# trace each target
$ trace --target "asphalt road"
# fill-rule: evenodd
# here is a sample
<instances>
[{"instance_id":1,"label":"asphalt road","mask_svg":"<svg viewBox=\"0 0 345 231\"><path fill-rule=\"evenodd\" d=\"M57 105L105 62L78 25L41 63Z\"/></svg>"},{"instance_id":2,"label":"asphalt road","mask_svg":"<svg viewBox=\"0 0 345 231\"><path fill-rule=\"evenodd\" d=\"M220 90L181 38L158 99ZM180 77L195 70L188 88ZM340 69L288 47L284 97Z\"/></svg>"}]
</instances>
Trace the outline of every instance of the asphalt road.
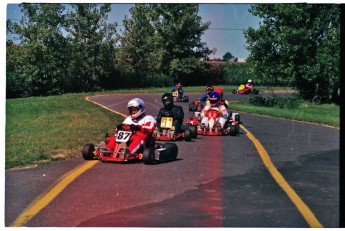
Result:
<instances>
[{"instance_id":1,"label":"asphalt road","mask_svg":"<svg viewBox=\"0 0 345 231\"><path fill-rule=\"evenodd\" d=\"M201 136L191 142L181 141L177 143L179 150L177 161L157 165L105 163L98 161L91 161L94 165L73 180L49 203L39 209L32 209L31 217L20 225L31 227L217 227L272 227L305 228L311 225L291 197L271 175L260 156L259 151L248 137L244 129L248 130L263 145L276 169L316 218L323 227L339 227L339 129L313 124L241 113L242 128L241 133L234 137L228 136L215 137ZM32 208L37 197L41 198L72 170L89 162L79 157L74 159L36 168L5 172L5 226L11 226L26 208ZM156 115L161 106L160 94L120 94L90 97L90 100L127 115L126 104L132 98L138 96L145 101L148 114ZM229 100L246 100L248 96L224 95ZM184 107L186 118L190 113L187 109L188 103L177 103ZM190 94L190 100L197 99L198 95Z\"/></svg>"}]
</instances>

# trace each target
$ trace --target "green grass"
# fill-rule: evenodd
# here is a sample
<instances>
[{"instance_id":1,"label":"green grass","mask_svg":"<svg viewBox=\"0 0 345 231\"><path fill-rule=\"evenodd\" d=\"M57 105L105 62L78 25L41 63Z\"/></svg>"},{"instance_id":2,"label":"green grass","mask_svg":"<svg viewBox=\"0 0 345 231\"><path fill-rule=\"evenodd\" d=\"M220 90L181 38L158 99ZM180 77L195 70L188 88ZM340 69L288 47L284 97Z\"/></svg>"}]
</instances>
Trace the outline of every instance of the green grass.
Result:
<instances>
[{"instance_id":1,"label":"green grass","mask_svg":"<svg viewBox=\"0 0 345 231\"><path fill-rule=\"evenodd\" d=\"M103 139L106 132L114 132L113 127L123 121L123 117L101 108L85 100L85 97L96 94L139 92L146 93L171 91L171 88L152 88L148 89L138 89L97 93L67 94L58 96L42 97L34 97L18 99L6 99L5 160L6 169L23 166L47 164L56 161L73 158L81 155L81 150L84 144L97 142ZM230 110L234 110L258 114L266 114L281 117L326 124L337 127L339 127L339 106L335 105L315 105L308 103L302 103L297 110L260 107L254 106L247 103L240 103L230 102ZM202 85L201 87L189 87L185 88L185 92L198 92L203 93L205 89ZM223 86L224 91L228 92L235 88L234 86ZM279 90L284 88L275 88Z\"/></svg>"},{"instance_id":2,"label":"green grass","mask_svg":"<svg viewBox=\"0 0 345 231\"><path fill-rule=\"evenodd\" d=\"M263 115L267 115L275 117L279 117L296 120L323 124L339 128L340 124L340 110L339 106L334 104L330 104L316 105L306 101L303 101L297 109L283 109L275 107L270 107L254 106L247 102L230 102L230 110L242 111L244 112Z\"/></svg>"},{"instance_id":3,"label":"green grass","mask_svg":"<svg viewBox=\"0 0 345 231\"><path fill-rule=\"evenodd\" d=\"M80 155L82 147L85 143L93 143L104 138L105 132L113 132L112 128L123 120L123 117L106 110L102 110L97 106L85 100L86 94L67 94L62 96L38 97L6 100L6 143L5 147L6 151L5 164L6 168L21 166L42 164L63 159L69 159Z\"/></svg>"}]
</instances>

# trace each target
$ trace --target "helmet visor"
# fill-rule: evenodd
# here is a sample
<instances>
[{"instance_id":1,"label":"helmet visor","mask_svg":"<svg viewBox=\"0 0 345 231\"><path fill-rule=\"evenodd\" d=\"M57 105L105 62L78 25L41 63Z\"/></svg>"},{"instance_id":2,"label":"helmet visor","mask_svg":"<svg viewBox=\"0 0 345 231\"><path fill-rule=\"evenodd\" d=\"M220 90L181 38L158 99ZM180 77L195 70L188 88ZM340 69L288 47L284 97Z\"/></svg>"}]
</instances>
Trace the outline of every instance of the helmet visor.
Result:
<instances>
[{"instance_id":1,"label":"helmet visor","mask_svg":"<svg viewBox=\"0 0 345 231\"><path fill-rule=\"evenodd\" d=\"M139 107L135 107L131 106L132 107L128 107L129 112L129 116L130 115L136 114L139 110L140 112L140 108Z\"/></svg>"}]
</instances>

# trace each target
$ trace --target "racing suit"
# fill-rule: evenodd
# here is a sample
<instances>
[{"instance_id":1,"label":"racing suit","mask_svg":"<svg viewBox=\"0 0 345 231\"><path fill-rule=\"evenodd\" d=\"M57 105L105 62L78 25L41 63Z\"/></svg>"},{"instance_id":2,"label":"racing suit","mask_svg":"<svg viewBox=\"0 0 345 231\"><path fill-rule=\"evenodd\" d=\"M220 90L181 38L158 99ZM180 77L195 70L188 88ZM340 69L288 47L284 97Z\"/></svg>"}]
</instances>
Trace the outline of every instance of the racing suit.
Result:
<instances>
[{"instance_id":1,"label":"racing suit","mask_svg":"<svg viewBox=\"0 0 345 231\"><path fill-rule=\"evenodd\" d=\"M250 93L253 88L254 87L252 83L246 83L245 87Z\"/></svg>"},{"instance_id":2,"label":"racing suit","mask_svg":"<svg viewBox=\"0 0 345 231\"><path fill-rule=\"evenodd\" d=\"M204 94L200 97L201 105L202 109L206 104L206 102L209 97L209 95L213 92L208 92L210 93L206 93Z\"/></svg>"},{"instance_id":3,"label":"racing suit","mask_svg":"<svg viewBox=\"0 0 345 231\"><path fill-rule=\"evenodd\" d=\"M181 133L181 126L183 122L184 118L184 113L182 107L177 105L174 105L171 109L164 107L161 108L157 116L157 127L160 129L161 118L164 117L172 117L173 119L173 125L175 128L175 134Z\"/></svg>"},{"instance_id":4,"label":"racing suit","mask_svg":"<svg viewBox=\"0 0 345 231\"><path fill-rule=\"evenodd\" d=\"M123 122L122 124L123 128L125 126L136 125L132 135L130 138L128 148L127 146L128 151L132 154L135 154L141 146L146 144L149 140L151 137L153 132L156 127L157 123L153 116L143 114L137 119L132 119L131 116L127 117ZM108 141L106 145L108 150L114 150L115 146L115 139L113 138Z\"/></svg>"},{"instance_id":5,"label":"racing suit","mask_svg":"<svg viewBox=\"0 0 345 231\"><path fill-rule=\"evenodd\" d=\"M217 107L213 107L210 105L206 105L202 110L200 114L202 121L201 119L201 124L207 127L208 127L208 121L209 123L207 116L206 117L206 112L210 110L214 110L218 111L220 116L219 117L218 121L221 127L224 128L225 123L228 117L228 112L225 106L224 105L220 105Z\"/></svg>"},{"instance_id":6,"label":"racing suit","mask_svg":"<svg viewBox=\"0 0 345 231\"><path fill-rule=\"evenodd\" d=\"M171 92L172 93L176 91L178 92L178 95L175 97L178 99L182 99L183 93L184 95L184 90L181 88L178 89L177 87L174 87Z\"/></svg>"}]
</instances>

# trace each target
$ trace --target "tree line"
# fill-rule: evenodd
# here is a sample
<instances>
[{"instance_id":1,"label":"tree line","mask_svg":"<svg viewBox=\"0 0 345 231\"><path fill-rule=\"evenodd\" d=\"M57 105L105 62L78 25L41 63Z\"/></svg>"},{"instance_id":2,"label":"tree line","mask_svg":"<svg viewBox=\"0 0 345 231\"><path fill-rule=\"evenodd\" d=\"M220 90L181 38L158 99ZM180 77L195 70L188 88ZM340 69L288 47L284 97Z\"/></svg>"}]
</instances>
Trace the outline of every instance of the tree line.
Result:
<instances>
[{"instance_id":1,"label":"tree line","mask_svg":"<svg viewBox=\"0 0 345 231\"><path fill-rule=\"evenodd\" d=\"M229 64L217 66L201 61L215 52L200 38L212 23L204 23L198 13L198 4L135 4L129 11L130 17L126 16L122 21L123 27L119 30L119 25L107 18L112 4L20 4L23 16L20 22L7 21L7 32L17 36L17 42L7 39L6 80L7 97L19 97L60 94L70 92L82 92L153 86L158 87L171 86L179 81L186 85L223 84L239 84L251 77L257 83L273 85L287 85L296 87L303 98L310 99L318 95L326 102L332 101L339 87L339 69L340 11L338 5L326 4L253 4L249 11L262 19L259 29L255 30L251 27L244 31L250 53L246 64L237 65ZM234 58L229 51L224 57L228 59Z\"/></svg>"}]
</instances>

